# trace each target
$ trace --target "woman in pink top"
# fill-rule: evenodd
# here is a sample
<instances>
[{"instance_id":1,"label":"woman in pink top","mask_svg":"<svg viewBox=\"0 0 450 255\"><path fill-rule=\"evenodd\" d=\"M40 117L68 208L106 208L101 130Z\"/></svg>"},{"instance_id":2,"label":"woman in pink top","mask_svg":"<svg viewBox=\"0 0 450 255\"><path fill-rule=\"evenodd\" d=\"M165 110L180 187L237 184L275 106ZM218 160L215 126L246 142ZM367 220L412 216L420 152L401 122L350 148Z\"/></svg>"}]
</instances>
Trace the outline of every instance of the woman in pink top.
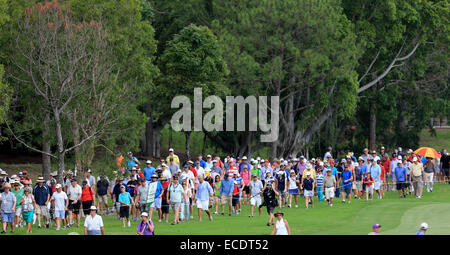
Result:
<instances>
[{"instance_id":1,"label":"woman in pink top","mask_svg":"<svg viewBox=\"0 0 450 255\"><path fill-rule=\"evenodd\" d=\"M251 173L252 172L248 171L248 167L246 163L244 166L244 170L242 171L241 176L243 180L244 184L243 192L244 206L247 202L247 206L250 202L250 194L251 194L249 186L251 179Z\"/></svg>"}]
</instances>

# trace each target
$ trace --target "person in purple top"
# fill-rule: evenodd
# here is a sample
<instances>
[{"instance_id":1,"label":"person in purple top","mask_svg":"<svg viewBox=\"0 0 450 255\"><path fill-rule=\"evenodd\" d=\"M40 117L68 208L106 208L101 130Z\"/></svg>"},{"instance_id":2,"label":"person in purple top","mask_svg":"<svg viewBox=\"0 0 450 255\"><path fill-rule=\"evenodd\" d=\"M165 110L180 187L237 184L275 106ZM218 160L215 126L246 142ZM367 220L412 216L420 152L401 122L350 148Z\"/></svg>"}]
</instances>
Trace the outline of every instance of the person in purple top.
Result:
<instances>
[{"instance_id":1,"label":"person in purple top","mask_svg":"<svg viewBox=\"0 0 450 255\"><path fill-rule=\"evenodd\" d=\"M300 162L296 165L297 171L295 172L299 175L300 181L302 178L303 173L306 168L305 158L302 156L301 158L300 156Z\"/></svg>"},{"instance_id":2,"label":"person in purple top","mask_svg":"<svg viewBox=\"0 0 450 255\"><path fill-rule=\"evenodd\" d=\"M140 221L138 225L137 230L138 235L154 235L154 225L152 221L148 217L148 213L146 212L142 212L141 216L142 220Z\"/></svg>"}]
</instances>

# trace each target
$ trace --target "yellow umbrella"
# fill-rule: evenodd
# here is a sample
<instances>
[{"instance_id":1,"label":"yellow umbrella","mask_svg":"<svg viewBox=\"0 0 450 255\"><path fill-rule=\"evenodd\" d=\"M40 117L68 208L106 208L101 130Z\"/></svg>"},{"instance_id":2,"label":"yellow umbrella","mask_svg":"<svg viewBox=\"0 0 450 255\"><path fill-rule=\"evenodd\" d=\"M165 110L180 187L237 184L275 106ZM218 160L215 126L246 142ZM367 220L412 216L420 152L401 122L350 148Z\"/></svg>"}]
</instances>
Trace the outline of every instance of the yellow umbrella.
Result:
<instances>
[{"instance_id":1,"label":"yellow umbrella","mask_svg":"<svg viewBox=\"0 0 450 255\"><path fill-rule=\"evenodd\" d=\"M429 147L422 147L413 152L415 153L415 154L431 158L441 158L440 154L434 149Z\"/></svg>"}]
</instances>

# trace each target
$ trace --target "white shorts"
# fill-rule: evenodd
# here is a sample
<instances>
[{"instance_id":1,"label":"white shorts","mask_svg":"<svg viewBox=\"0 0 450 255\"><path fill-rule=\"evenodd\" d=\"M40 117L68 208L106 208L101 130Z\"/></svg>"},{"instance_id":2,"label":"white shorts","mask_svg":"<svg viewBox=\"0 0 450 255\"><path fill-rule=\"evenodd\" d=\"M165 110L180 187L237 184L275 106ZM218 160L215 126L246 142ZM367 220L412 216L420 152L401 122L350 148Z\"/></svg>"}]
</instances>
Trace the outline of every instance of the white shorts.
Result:
<instances>
[{"instance_id":1,"label":"white shorts","mask_svg":"<svg viewBox=\"0 0 450 255\"><path fill-rule=\"evenodd\" d=\"M22 214L22 208L21 207L19 208L15 208L15 216L20 217Z\"/></svg>"},{"instance_id":2,"label":"white shorts","mask_svg":"<svg viewBox=\"0 0 450 255\"><path fill-rule=\"evenodd\" d=\"M261 204L261 198L260 196L256 196L250 199L250 201L251 205L254 206L256 205L258 208Z\"/></svg>"},{"instance_id":3,"label":"white shorts","mask_svg":"<svg viewBox=\"0 0 450 255\"><path fill-rule=\"evenodd\" d=\"M334 189L334 187L330 187L332 188L325 188L325 195L326 199L329 199L334 198L335 194Z\"/></svg>"},{"instance_id":4,"label":"white shorts","mask_svg":"<svg viewBox=\"0 0 450 255\"><path fill-rule=\"evenodd\" d=\"M209 200L203 200L205 201L197 200L196 203L198 209L206 210L210 209L208 208L209 206Z\"/></svg>"},{"instance_id":5,"label":"white shorts","mask_svg":"<svg viewBox=\"0 0 450 255\"><path fill-rule=\"evenodd\" d=\"M367 186L365 187L365 191L370 194L373 194L374 186L373 185L371 186Z\"/></svg>"},{"instance_id":6,"label":"white shorts","mask_svg":"<svg viewBox=\"0 0 450 255\"><path fill-rule=\"evenodd\" d=\"M381 185L381 181L374 182L374 186L373 184L374 190L380 190Z\"/></svg>"}]
</instances>

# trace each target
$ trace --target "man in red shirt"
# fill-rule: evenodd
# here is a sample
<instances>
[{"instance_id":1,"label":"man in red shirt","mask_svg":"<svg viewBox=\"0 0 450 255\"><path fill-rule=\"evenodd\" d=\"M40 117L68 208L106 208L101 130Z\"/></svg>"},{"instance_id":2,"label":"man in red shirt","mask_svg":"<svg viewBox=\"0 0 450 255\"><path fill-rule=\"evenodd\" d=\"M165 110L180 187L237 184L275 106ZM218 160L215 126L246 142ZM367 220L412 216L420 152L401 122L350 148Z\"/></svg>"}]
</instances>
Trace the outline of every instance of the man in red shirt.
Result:
<instances>
[{"instance_id":1,"label":"man in red shirt","mask_svg":"<svg viewBox=\"0 0 450 255\"><path fill-rule=\"evenodd\" d=\"M239 173L239 169L236 165L234 160L233 160L229 162L229 167L227 171L227 172L229 175L230 176L234 176L235 173Z\"/></svg>"},{"instance_id":2,"label":"man in red shirt","mask_svg":"<svg viewBox=\"0 0 450 255\"><path fill-rule=\"evenodd\" d=\"M385 172L384 181L384 188L383 192L385 191L389 191L389 184L391 176L391 171L390 167L391 163L387 156L388 155L384 155L381 160L381 164L384 168Z\"/></svg>"}]
</instances>

